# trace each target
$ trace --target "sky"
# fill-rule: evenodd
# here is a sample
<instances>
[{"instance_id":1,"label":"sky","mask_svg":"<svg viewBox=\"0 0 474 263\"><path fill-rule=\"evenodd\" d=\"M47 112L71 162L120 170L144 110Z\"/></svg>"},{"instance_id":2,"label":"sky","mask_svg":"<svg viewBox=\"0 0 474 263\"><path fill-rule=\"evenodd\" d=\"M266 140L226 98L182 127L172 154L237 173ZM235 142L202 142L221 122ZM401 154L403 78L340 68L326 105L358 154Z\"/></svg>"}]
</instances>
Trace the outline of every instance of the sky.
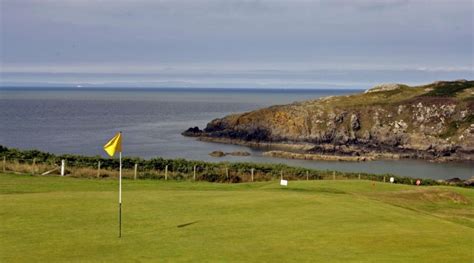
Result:
<instances>
[{"instance_id":1,"label":"sky","mask_svg":"<svg viewBox=\"0 0 474 263\"><path fill-rule=\"evenodd\" d=\"M243 1L217 1L85 0L0 0L1 8L0 70L1 86L144 87L210 87L253 88L365 88L381 83L393 82L411 84L429 83L438 80L473 79L474 9L472 0L385 0Z\"/></svg>"}]
</instances>

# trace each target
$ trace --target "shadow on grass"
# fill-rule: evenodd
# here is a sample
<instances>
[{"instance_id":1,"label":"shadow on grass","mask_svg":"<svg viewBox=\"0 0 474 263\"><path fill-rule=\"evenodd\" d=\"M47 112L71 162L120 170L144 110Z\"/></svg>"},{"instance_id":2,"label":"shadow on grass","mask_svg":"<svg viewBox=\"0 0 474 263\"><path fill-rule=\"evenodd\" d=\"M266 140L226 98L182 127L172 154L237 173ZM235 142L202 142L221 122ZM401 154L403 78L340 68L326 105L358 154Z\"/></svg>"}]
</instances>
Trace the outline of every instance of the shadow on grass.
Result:
<instances>
[{"instance_id":1,"label":"shadow on grass","mask_svg":"<svg viewBox=\"0 0 474 263\"><path fill-rule=\"evenodd\" d=\"M156 230L146 231L147 232L132 233L126 234L127 237L131 237L135 236L151 234L159 234L162 229L154 229ZM198 221L195 221L183 224L177 225L177 228L183 228L197 223L201 221L200 220L196 220Z\"/></svg>"},{"instance_id":2,"label":"shadow on grass","mask_svg":"<svg viewBox=\"0 0 474 263\"><path fill-rule=\"evenodd\" d=\"M177 225L177 228L181 228L186 227L197 223L200 221L192 221L194 222L184 223L186 224Z\"/></svg>"}]
</instances>

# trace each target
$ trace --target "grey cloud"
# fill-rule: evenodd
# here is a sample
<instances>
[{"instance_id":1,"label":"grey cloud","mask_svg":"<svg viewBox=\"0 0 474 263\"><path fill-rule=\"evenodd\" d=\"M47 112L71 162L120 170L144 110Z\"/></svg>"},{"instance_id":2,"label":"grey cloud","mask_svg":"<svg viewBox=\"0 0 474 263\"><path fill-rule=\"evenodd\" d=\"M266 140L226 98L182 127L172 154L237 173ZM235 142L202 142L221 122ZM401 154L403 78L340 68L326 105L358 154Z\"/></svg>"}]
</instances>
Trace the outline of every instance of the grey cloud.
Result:
<instances>
[{"instance_id":1,"label":"grey cloud","mask_svg":"<svg viewBox=\"0 0 474 263\"><path fill-rule=\"evenodd\" d=\"M2 0L1 60L3 69L32 66L46 70L51 66L59 68L70 65L83 68L79 71L92 71L104 64L114 64L123 69L138 67L164 67L170 65L184 73L189 65L202 65L215 64L214 69L241 64L251 64L248 70L267 69L291 70L294 63L308 64L308 68L332 68L350 70L353 66L375 70L366 76L376 78L377 65L385 65L397 70L424 68L472 68L473 54L473 14L472 1L412 0L396 0L378 1L374 0L346 1L339 0L301 1L128 1L121 0L91 1L24 1Z\"/></svg>"}]
</instances>

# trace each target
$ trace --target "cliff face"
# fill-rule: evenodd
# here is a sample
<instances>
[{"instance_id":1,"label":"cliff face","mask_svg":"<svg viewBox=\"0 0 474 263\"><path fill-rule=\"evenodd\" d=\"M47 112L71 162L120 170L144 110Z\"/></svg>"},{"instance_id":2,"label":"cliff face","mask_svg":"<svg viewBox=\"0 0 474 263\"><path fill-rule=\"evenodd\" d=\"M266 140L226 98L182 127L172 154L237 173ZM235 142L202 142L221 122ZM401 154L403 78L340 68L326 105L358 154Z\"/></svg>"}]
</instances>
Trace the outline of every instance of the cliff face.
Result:
<instances>
[{"instance_id":1,"label":"cliff face","mask_svg":"<svg viewBox=\"0 0 474 263\"><path fill-rule=\"evenodd\" d=\"M403 157L439 159L473 160L474 148L474 81L459 80L450 82L436 82L428 85L413 87L397 84L384 84L373 88L361 94L346 96L329 97L290 104L269 107L246 113L231 115L211 121L203 131L196 128L191 128L182 135L223 140L228 139L238 143L267 143L306 144L304 153L351 155L364 155L368 153L393 153Z\"/></svg>"}]
</instances>

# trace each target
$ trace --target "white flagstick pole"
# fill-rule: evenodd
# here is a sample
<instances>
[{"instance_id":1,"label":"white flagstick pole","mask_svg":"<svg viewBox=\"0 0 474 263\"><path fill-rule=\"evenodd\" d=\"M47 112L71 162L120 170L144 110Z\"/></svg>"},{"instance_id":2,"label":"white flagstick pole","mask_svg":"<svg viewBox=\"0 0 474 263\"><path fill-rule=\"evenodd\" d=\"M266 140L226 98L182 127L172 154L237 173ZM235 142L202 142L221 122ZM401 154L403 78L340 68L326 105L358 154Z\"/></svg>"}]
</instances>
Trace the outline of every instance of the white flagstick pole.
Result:
<instances>
[{"instance_id":1,"label":"white flagstick pole","mask_svg":"<svg viewBox=\"0 0 474 263\"><path fill-rule=\"evenodd\" d=\"M121 238L121 223L122 205L122 152L119 152L119 238Z\"/></svg>"}]
</instances>

